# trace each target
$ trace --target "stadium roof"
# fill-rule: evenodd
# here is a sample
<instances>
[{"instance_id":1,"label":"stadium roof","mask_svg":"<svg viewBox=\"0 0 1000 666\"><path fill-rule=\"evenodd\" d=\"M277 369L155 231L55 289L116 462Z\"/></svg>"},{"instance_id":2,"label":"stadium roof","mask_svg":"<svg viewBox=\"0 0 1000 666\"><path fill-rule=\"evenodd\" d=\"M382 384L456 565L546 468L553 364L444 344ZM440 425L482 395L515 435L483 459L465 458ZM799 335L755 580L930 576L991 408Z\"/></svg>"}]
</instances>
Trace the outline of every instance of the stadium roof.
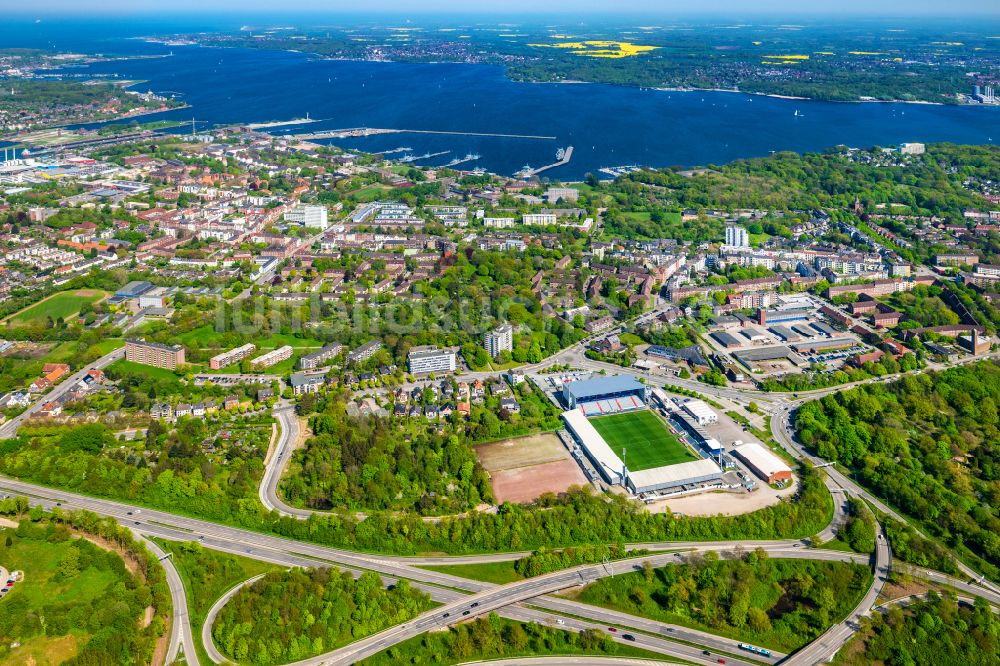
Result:
<instances>
[{"instance_id":1,"label":"stadium roof","mask_svg":"<svg viewBox=\"0 0 1000 666\"><path fill-rule=\"evenodd\" d=\"M579 439L592 458L607 469L603 470L612 476L621 474L624 465L619 457L615 454L593 426L581 410L576 409L563 412L562 417L567 424Z\"/></svg>"},{"instance_id":2,"label":"stadium roof","mask_svg":"<svg viewBox=\"0 0 1000 666\"><path fill-rule=\"evenodd\" d=\"M565 390L578 402L585 402L611 394L624 393L631 391L643 391L645 386L632 377L617 375L572 382L565 384Z\"/></svg>"},{"instance_id":3,"label":"stadium roof","mask_svg":"<svg viewBox=\"0 0 1000 666\"><path fill-rule=\"evenodd\" d=\"M700 460L633 472L629 471L629 478L635 488L666 487L695 483L715 478L721 477L722 472L719 466L712 459L702 459Z\"/></svg>"}]
</instances>

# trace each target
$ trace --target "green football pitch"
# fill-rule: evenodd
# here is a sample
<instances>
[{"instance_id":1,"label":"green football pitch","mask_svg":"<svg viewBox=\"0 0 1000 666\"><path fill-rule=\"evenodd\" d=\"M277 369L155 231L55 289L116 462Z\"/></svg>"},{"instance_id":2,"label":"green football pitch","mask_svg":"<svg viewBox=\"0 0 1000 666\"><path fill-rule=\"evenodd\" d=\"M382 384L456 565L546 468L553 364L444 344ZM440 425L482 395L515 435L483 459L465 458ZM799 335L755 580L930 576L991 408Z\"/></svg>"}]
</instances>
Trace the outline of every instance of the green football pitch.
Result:
<instances>
[{"instance_id":1,"label":"green football pitch","mask_svg":"<svg viewBox=\"0 0 1000 666\"><path fill-rule=\"evenodd\" d=\"M625 449L625 462L628 470L637 471L696 460L696 456L670 432L665 423L653 412L646 410L638 411L592 418L590 422L616 455L621 457L623 448Z\"/></svg>"}]
</instances>

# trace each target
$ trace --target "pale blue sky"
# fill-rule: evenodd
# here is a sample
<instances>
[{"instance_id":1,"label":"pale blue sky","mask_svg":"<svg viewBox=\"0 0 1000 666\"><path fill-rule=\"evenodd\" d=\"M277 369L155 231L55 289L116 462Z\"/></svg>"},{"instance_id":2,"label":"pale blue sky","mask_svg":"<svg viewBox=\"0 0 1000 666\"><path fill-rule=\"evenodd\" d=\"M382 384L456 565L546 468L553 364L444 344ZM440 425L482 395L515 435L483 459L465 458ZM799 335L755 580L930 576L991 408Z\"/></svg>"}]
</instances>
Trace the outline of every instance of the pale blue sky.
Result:
<instances>
[{"instance_id":1,"label":"pale blue sky","mask_svg":"<svg viewBox=\"0 0 1000 666\"><path fill-rule=\"evenodd\" d=\"M810 0L613 0L458 0L296 0L288 5L271 0L95 0L0 0L0 11L45 14L56 12L87 14L169 12L227 13L264 12L270 13L367 12L397 12L408 15L433 12L488 13L563 13L571 16L582 12L672 14L696 14L719 13L742 15L761 13L796 15L809 14L832 14L842 16L853 14L897 16L918 15L953 16L963 14L1000 16L1000 0L956 0L944 3L940 0L838 0L834 2Z\"/></svg>"}]
</instances>

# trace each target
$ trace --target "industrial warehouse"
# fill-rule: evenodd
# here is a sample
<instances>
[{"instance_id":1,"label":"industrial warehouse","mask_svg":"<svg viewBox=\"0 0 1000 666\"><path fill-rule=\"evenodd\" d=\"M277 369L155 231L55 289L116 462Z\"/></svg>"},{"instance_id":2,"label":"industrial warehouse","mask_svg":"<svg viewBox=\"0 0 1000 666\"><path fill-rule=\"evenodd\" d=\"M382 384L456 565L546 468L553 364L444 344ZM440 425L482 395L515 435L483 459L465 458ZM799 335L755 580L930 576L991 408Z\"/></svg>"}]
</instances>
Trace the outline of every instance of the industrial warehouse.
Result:
<instances>
[{"instance_id":1,"label":"industrial warehouse","mask_svg":"<svg viewBox=\"0 0 1000 666\"><path fill-rule=\"evenodd\" d=\"M621 485L633 494L687 492L716 487L722 482L723 471L713 459L699 457L672 433L666 423L647 407L648 388L630 377L613 376L568 382L563 386L562 395L569 410L561 414L568 432L604 480L610 485ZM692 405L692 411L700 414L702 421L711 417L696 405Z\"/></svg>"}]
</instances>

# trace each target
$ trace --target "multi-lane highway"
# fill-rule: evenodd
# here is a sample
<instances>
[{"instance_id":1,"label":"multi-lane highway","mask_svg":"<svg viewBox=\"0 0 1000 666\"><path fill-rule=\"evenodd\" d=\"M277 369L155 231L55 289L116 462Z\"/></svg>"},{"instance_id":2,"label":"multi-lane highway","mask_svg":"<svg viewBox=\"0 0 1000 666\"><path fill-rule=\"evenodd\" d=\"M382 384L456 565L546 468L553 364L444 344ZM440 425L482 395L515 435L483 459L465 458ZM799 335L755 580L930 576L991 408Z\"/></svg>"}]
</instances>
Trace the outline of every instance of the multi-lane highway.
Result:
<instances>
[{"instance_id":1,"label":"multi-lane highway","mask_svg":"<svg viewBox=\"0 0 1000 666\"><path fill-rule=\"evenodd\" d=\"M300 664L308 665L349 663L424 632L495 611L512 618L541 621L571 629L617 625L637 631L635 645L697 663L716 663L689 643L729 653L728 663L740 664L733 641L549 596L551 592L595 581L611 574L607 565L582 566L498 587L416 567L421 565L505 560L525 553L509 553L461 557L403 558L371 555L300 542L200 520L40 487L0 477L0 492L28 495L35 504L86 509L118 520L140 534L176 540L198 539L207 547L292 566L336 565L357 575L367 569L384 575L389 583L399 578L409 579L444 605L411 621ZM688 388L719 397L766 404L773 413L771 428L776 440L796 457L821 465L823 461L806 453L793 437L789 416L799 403L846 388L842 386L788 396L784 394L763 394L745 389L713 387L670 377L654 377L585 359L581 347L572 347L546 362L566 362L593 370L607 369L641 375L654 384ZM888 545L880 528L875 559L875 574L871 588L851 615L785 661L796 664L819 663L831 657L850 638L860 618L870 613L892 564ZM267 508L305 519L312 512L287 506L277 495L277 487L299 427L291 406L284 402L274 410L281 431L260 487L260 500ZM183 652L189 663L197 663L183 586L172 564L164 562L175 608L169 656ZM762 547L772 556L866 562L866 557L839 552L807 549L798 541L741 543L746 548ZM867 498L889 515L898 515L833 468L828 468L827 484L836 499L835 520L821 536L829 539L842 516L846 492ZM1000 603L1000 596L994 586L981 587L928 571L927 577ZM734 546L733 542L641 544L650 550L727 550ZM125 354L118 350L85 367L43 399L52 400L73 386L89 369L105 367ZM658 566L684 561L684 554L670 552L614 563L620 572L646 559ZM0 429L0 436L13 436L21 422L40 408L42 400ZM967 568L963 571L975 580L979 576ZM213 660L221 655L208 651ZM152 550L162 556L154 544Z\"/></svg>"},{"instance_id":2,"label":"multi-lane highway","mask_svg":"<svg viewBox=\"0 0 1000 666\"><path fill-rule=\"evenodd\" d=\"M848 642L859 627L861 618L869 614L884 586L890 572L891 555L887 540L880 525L877 534L873 583L857 606L848 617L830 628L818 638L798 651L783 663L789 666L810 666L830 660Z\"/></svg>"}]
</instances>

